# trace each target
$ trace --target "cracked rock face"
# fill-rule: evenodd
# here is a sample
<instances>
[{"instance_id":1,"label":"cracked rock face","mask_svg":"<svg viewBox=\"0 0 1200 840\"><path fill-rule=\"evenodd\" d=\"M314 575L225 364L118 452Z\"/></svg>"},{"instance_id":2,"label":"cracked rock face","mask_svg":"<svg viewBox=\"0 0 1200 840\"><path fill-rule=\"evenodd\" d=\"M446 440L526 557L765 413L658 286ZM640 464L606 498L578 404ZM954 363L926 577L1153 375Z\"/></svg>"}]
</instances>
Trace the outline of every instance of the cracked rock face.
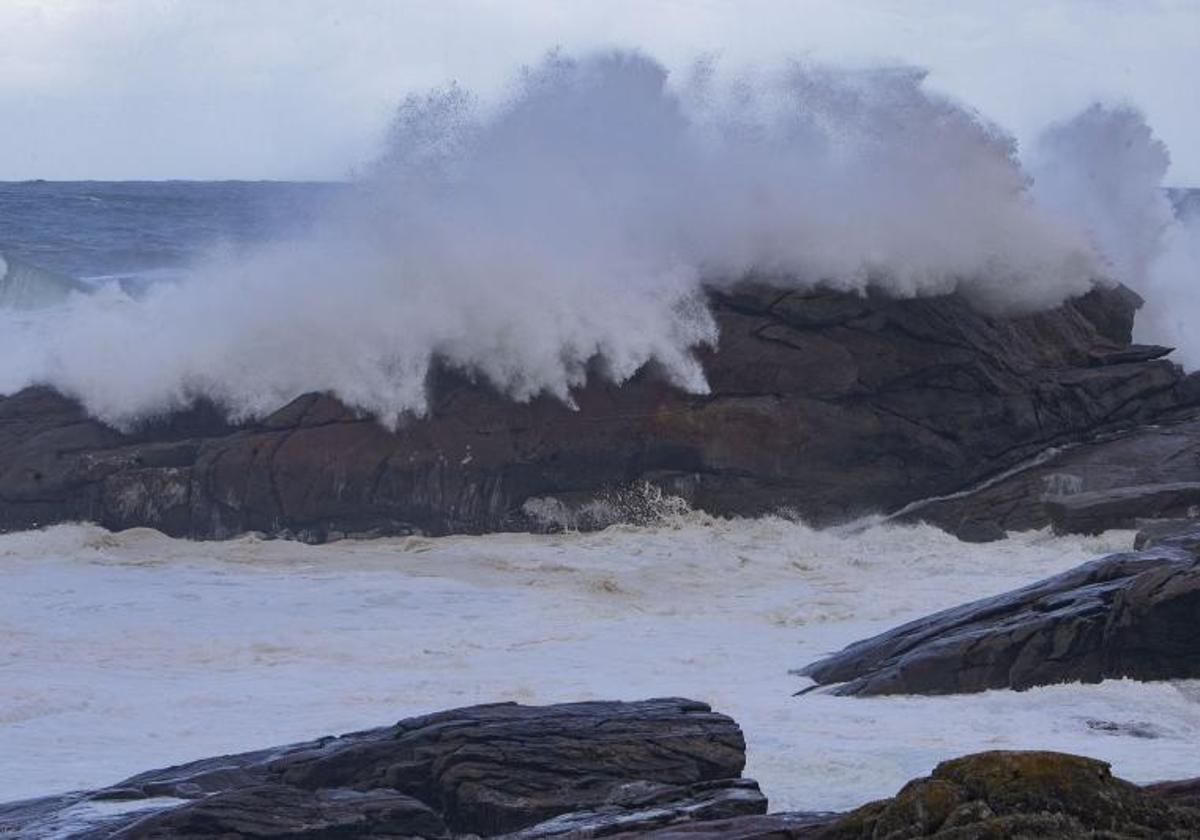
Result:
<instances>
[{"instance_id":1,"label":"cracked rock face","mask_svg":"<svg viewBox=\"0 0 1200 840\"><path fill-rule=\"evenodd\" d=\"M359 534L440 533L555 527L563 516L577 524L604 524L614 489L645 481L712 513L753 515L787 508L818 524L901 507L917 499L958 491L1052 447L1143 423L1200 401L1200 390L1156 349L1130 345L1135 298L1122 289L1098 290L1049 312L1010 318L982 315L957 297L896 300L831 293L786 292L763 284L711 296L721 335L718 350L702 352L711 394L682 394L646 370L621 387L596 378L574 395L578 411L545 397L520 405L443 370L432 378L429 416L409 419L395 433L351 412L329 396L305 395L260 421L231 427L213 407L202 407L123 434L88 419L72 401L40 388L0 399L0 528L16 529L82 518L113 528L149 526L180 537L221 538L252 531L316 541ZM994 523L970 528L978 539L997 532ZM966 514L943 517L953 531Z\"/></svg>"},{"instance_id":2,"label":"cracked rock face","mask_svg":"<svg viewBox=\"0 0 1200 840\"><path fill-rule=\"evenodd\" d=\"M1126 677L1145 680L1200 677L1200 525L1160 540L1146 550L1108 556L1023 588L937 613L860 642L803 669L801 673L843 695L944 694L1003 688L1021 689L1069 681L1097 682L1109 678Z\"/></svg>"},{"instance_id":3,"label":"cracked rock face","mask_svg":"<svg viewBox=\"0 0 1200 840\"><path fill-rule=\"evenodd\" d=\"M721 819L764 814L767 802L755 782L740 778L745 760L745 741L735 721L696 701L663 699L630 703L596 702L537 707L502 704L471 707L405 720L393 726L255 752L213 758L142 774L106 789L0 806L0 835L39 836L86 806L101 803L117 804L119 813L99 816L70 837L432 837L515 834L521 837L592 836L651 828L682 821Z\"/></svg>"}]
</instances>

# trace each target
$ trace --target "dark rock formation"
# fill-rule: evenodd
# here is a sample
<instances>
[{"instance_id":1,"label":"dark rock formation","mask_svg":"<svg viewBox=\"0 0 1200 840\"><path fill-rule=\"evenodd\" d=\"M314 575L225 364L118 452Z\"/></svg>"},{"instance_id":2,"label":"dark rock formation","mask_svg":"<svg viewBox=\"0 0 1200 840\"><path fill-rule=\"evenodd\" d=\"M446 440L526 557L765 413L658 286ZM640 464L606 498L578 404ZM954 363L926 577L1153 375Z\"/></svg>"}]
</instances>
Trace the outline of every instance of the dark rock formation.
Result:
<instances>
[{"instance_id":1,"label":"dark rock formation","mask_svg":"<svg viewBox=\"0 0 1200 840\"><path fill-rule=\"evenodd\" d=\"M703 358L713 393L704 396L681 394L647 370L621 388L596 379L575 394L578 412L546 397L518 405L444 370L431 381L431 412L391 432L324 396L306 395L260 421L233 428L208 406L123 434L88 419L73 401L38 388L0 399L0 528L15 529L79 518L118 528L149 525L173 535L207 538L256 531L317 541L354 533L467 532L544 526L539 514L604 524L587 502L635 482L651 482L713 513L752 515L788 507L818 524L846 519L858 513L892 511L918 499L954 492L995 475L1051 447L1086 441L1200 402L1200 390L1160 355L1166 350L1129 344L1136 298L1122 289L1097 290L1050 312L1006 319L982 314L956 296L902 301L842 294L785 292L763 285L711 297L721 332L720 347ZM967 535L996 537L996 520L987 510Z\"/></svg>"},{"instance_id":2,"label":"dark rock formation","mask_svg":"<svg viewBox=\"0 0 1200 840\"><path fill-rule=\"evenodd\" d=\"M764 814L767 803L754 782L740 778L745 759L745 740L735 722L700 703L677 698L629 703L596 702L537 707L502 704L466 708L402 721L394 726L278 748L209 759L138 775L108 789L0 805L0 836L43 836L51 826L69 826L72 813L83 822L89 802L122 803L123 811L91 816L89 825L76 824L76 837L445 837L451 833L491 836L516 832L520 837L597 836L691 821Z\"/></svg>"},{"instance_id":3,"label":"dark rock formation","mask_svg":"<svg viewBox=\"0 0 1200 840\"><path fill-rule=\"evenodd\" d=\"M1166 415L1154 424L1102 436L1095 440L1050 451L1027 468L969 492L923 504L906 513L905 519L927 521L955 532L981 521L994 530L1026 530L1050 526L1060 533L1098 533L1108 529L1141 527L1141 519L1195 518L1200 512L1200 419L1187 413ZM1180 387L1184 392L1200 388L1200 379L1195 375L1184 380Z\"/></svg>"},{"instance_id":4,"label":"dark rock formation","mask_svg":"<svg viewBox=\"0 0 1200 840\"><path fill-rule=\"evenodd\" d=\"M1076 756L1046 752L988 752L944 762L928 777L910 782L892 799L868 804L834 822L817 836L827 840L902 840L931 837L957 840L1050 837L1065 840L1155 838L1182 840L1200 836L1200 811L1183 795L1177 795L1168 788L1142 788L1112 776L1107 763Z\"/></svg>"},{"instance_id":5,"label":"dark rock formation","mask_svg":"<svg viewBox=\"0 0 1200 840\"><path fill-rule=\"evenodd\" d=\"M1097 534L1113 528L1133 528L1142 519L1149 517L1185 516L1200 511L1200 482L1189 481L1120 487L1112 489L1077 493L1045 500L1046 511L1056 531L1067 533Z\"/></svg>"},{"instance_id":6,"label":"dark rock formation","mask_svg":"<svg viewBox=\"0 0 1200 840\"><path fill-rule=\"evenodd\" d=\"M1035 686L1070 681L1096 682L1111 677L1143 679L1200 678L1200 527L1162 540L1145 551L1111 555L1027 587L934 614L858 643L801 671L821 685L836 684L835 693L846 695L937 694Z\"/></svg>"}]
</instances>

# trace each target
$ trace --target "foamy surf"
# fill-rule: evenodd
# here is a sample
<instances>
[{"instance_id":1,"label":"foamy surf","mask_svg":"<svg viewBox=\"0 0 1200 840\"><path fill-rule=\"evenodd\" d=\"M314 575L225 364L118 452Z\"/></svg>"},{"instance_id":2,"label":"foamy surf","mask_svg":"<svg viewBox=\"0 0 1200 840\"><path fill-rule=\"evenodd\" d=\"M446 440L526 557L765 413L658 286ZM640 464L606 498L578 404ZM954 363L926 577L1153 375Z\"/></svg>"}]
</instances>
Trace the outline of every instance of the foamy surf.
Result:
<instances>
[{"instance_id":1,"label":"foamy surf","mask_svg":"<svg viewBox=\"0 0 1200 840\"><path fill-rule=\"evenodd\" d=\"M486 701L551 702L598 698L682 695L705 700L740 721L748 737L749 775L760 780L775 809L838 809L886 794L944 757L990 748L1057 748L1112 761L1118 775L1138 781L1195 775L1194 742L1200 731L1200 685L1119 681L957 697L860 699L791 694L808 683L787 672L847 643L932 611L1019 585L1130 545L1130 534L1060 538L1036 532L972 547L928 526L878 526L853 534L821 532L778 518L727 521L687 513L653 526L614 526L598 533L394 539L313 546L253 539L197 544L142 530L113 534L85 525L0 536L0 754L0 783L9 799L105 784L154 766L386 723L421 712Z\"/></svg>"}]
</instances>

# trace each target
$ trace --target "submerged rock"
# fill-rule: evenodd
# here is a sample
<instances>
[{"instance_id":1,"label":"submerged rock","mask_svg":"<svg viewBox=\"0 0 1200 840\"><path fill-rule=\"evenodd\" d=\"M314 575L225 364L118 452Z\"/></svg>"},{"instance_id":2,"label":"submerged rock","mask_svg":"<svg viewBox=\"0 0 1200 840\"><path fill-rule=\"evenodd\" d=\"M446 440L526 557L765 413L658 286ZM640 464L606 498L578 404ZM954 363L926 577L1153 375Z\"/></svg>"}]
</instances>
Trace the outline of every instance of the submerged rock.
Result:
<instances>
[{"instance_id":1,"label":"submerged rock","mask_svg":"<svg viewBox=\"0 0 1200 840\"><path fill-rule=\"evenodd\" d=\"M1133 346L1129 338L1137 298L1123 289L1099 289L1048 312L1006 318L981 313L957 296L903 300L748 285L710 298L721 331L719 348L701 354L711 393L683 394L647 370L620 387L595 378L573 394L578 411L546 396L518 404L445 370L431 378L429 414L390 431L324 395L305 395L258 422L232 426L209 405L122 433L89 419L73 401L41 388L0 399L0 528L25 528L68 520L90 520L114 529L148 525L175 536L221 538L252 531L316 541L356 535L469 532L602 524L655 511L654 494L632 504L614 490L644 482L711 513L753 515L787 509L819 525L865 513L894 511L923 498L957 493L1048 449L1143 424L1200 402L1200 393L1158 349ZM1008 525L1001 505L953 512L939 521L973 539L996 539Z\"/></svg>"},{"instance_id":2,"label":"submerged rock","mask_svg":"<svg viewBox=\"0 0 1200 840\"><path fill-rule=\"evenodd\" d=\"M1070 681L1098 682L1108 678L1127 677L1144 680L1200 677L1200 525L1161 540L1146 550L1108 556L1018 590L943 611L857 643L800 671L842 695L941 694L1004 688L1020 689Z\"/></svg>"},{"instance_id":3,"label":"submerged rock","mask_svg":"<svg viewBox=\"0 0 1200 840\"><path fill-rule=\"evenodd\" d=\"M589 836L665 825L673 822L763 814L768 803L754 782L740 778L745 761L745 741L735 721L696 701L661 699L630 703L596 702L537 707L503 704L470 707L406 720L393 726L282 747L208 759L141 774L108 789L0 805L0 836L41 836L76 819L73 837L274 837L499 835L516 832L526 837ZM81 804L119 803L115 811L88 812Z\"/></svg>"}]
</instances>

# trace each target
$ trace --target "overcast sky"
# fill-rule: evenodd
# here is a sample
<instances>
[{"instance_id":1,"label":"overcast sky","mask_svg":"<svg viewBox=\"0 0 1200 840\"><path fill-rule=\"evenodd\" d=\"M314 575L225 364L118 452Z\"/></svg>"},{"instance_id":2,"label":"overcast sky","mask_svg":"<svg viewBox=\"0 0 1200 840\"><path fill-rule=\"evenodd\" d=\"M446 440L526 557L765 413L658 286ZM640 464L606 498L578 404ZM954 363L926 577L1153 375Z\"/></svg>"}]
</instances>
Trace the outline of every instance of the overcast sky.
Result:
<instances>
[{"instance_id":1,"label":"overcast sky","mask_svg":"<svg viewBox=\"0 0 1200 840\"><path fill-rule=\"evenodd\" d=\"M967 102L1025 140L1045 124L1097 100L1130 102L1142 108L1173 153L1172 183L1200 185L1200 0L990 2L699 0L608 0L601 2L413 0L0 0L0 179L340 178L373 156L395 104L404 93L455 80L487 96L498 96L513 70L556 46L572 51L611 45L641 48L676 69L702 54L717 54L726 66L792 57L857 66L879 62L921 65L930 70L929 85Z\"/></svg>"}]
</instances>

